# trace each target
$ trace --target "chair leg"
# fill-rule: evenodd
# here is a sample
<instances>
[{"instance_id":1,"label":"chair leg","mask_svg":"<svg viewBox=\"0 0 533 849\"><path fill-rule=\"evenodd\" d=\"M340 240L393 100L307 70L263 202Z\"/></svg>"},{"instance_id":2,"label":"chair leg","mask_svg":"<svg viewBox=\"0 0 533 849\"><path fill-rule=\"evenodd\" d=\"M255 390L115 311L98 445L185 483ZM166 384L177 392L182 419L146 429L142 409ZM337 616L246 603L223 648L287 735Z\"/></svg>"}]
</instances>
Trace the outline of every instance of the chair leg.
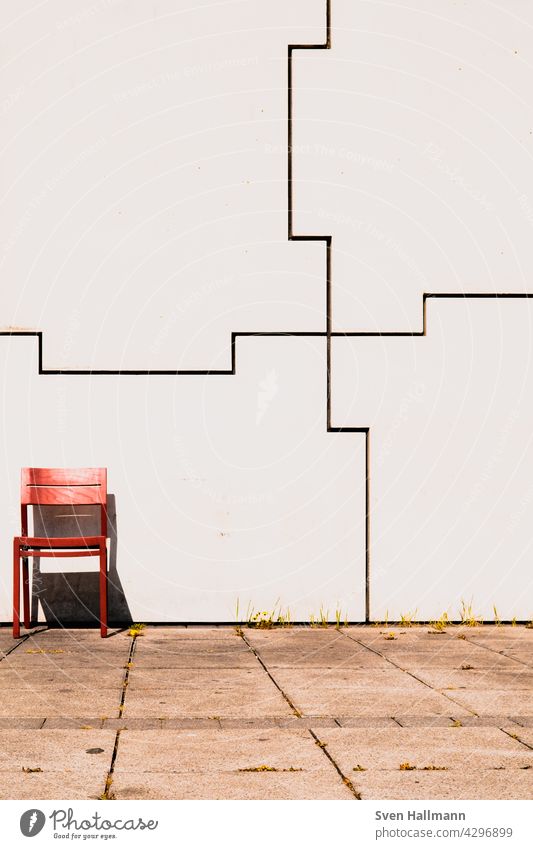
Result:
<instances>
[{"instance_id":1,"label":"chair leg","mask_svg":"<svg viewBox=\"0 0 533 849\"><path fill-rule=\"evenodd\" d=\"M108 616L107 606L107 548L105 544L100 547L100 627L101 637L104 638L107 636L107 614Z\"/></svg>"},{"instance_id":2,"label":"chair leg","mask_svg":"<svg viewBox=\"0 0 533 849\"><path fill-rule=\"evenodd\" d=\"M29 629L31 625L30 618L30 608L29 577L28 558L23 558L22 561L23 596L24 628Z\"/></svg>"},{"instance_id":3,"label":"chair leg","mask_svg":"<svg viewBox=\"0 0 533 849\"><path fill-rule=\"evenodd\" d=\"M20 542L15 537L13 545L13 638L20 638Z\"/></svg>"}]
</instances>

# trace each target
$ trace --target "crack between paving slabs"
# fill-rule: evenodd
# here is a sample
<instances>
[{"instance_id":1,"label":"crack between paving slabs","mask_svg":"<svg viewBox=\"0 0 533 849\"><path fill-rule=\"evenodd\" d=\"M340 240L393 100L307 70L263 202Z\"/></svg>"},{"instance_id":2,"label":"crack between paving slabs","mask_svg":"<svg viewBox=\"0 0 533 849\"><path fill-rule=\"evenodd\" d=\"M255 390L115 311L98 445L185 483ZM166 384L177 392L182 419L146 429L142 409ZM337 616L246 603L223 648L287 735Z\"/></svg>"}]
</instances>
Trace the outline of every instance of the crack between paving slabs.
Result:
<instances>
[{"instance_id":1,"label":"crack between paving slabs","mask_svg":"<svg viewBox=\"0 0 533 849\"><path fill-rule=\"evenodd\" d=\"M532 665L525 662L504 652L482 644L477 642L471 638L465 635L464 640L470 644L484 649L488 651L496 654L501 657L505 657L529 669L532 669Z\"/></svg>"},{"instance_id":2,"label":"crack between paving slabs","mask_svg":"<svg viewBox=\"0 0 533 849\"><path fill-rule=\"evenodd\" d=\"M520 743L528 749L533 751L533 746L527 743L523 740L515 733L509 731L502 727L498 727L498 729L511 738L515 740Z\"/></svg>"},{"instance_id":3,"label":"crack between paving slabs","mask_svg":"<svg viewBox=\"0 0 533 849\"><path fill-rule=\"evenodd\" d=\"M415 674L405 669L378 650L367 645L360 640L348 634L341 628L341 633L348 639L380 657L389 663L394 667L421 683L433 692L443 696L454 704L468 711L473 716L479 716L476 712L464 705L458 700L435 688L419 677ZM450 719L460 721L460 717L451 716ZM394 717L392 717L402 728L401 723Z\"/></svg>"},{"instance_id":4,"label":"crack between paving slabs","mask_svg":"<svg viewBox=\"0 0 533 849\"><path fill-rule=\"evenodd\" d=\"M110 800L115 798L111 790L113 779L115 765L117 757L122 728L117 728L111 759L110 766L106 777L103 794L100 798ZM136 647L137 635L135 635L131 638L131 642L125 667L124 675L122 684L121 699L118 710L118 719L122 718L124 710L127 687L128 687L130 671Z\"/></svg>"},{"instance_id":5,"label":"crack between paving slabs","mask_svg":"<svg viewBox=\"0 0 533 849\"><path fill-rule=\"evenodd\" d=\"M278 690L293 712L298 717L302 717L301 713L281 686L276 680L261 657L258 651L248 640L240 628L239 635L250 650L254 655L264 671ZM327 744L320 740L311 728L306 728L308 732L313 739L315 743L322 751L336 771L344 784L357 800L361 800L361 797L350 780L343 772L327 748Z\"/></svg>"},{"instance_id":6,"label":"crack between paving slabs","mask_svg":"<svg viewBox=\"0 0 533 849\"><path fill-rule=\"evenodd\" d=\"M507 658L531 670L531 665L504 652L485 645L465 636L464 639L471 644L496 654L501 657L502 656ZM518 735L513 732L511 733L501 726L497 726L500 731L516 740L527 748L533 751L533 747L521 739ZM519 727L520 727L520 723L510 718L508 720Z\"/></svg>"}]
</instances>

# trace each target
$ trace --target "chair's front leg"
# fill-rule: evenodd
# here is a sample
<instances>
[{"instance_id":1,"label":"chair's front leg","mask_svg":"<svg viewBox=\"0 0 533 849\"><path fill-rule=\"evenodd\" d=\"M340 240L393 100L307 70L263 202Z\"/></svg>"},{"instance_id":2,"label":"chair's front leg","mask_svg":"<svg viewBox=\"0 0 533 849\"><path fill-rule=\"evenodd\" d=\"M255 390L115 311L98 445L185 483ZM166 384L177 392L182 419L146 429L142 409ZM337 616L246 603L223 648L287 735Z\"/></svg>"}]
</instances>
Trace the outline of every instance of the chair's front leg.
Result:
<instances>
[{"instance_id":1,"label":"chair's front leg","mask_svg":"<svg viewBox=\"0 0 533 849\"><path fill-rule=\"evenodd\" d=\"M20 638L20 541L15 537L13 547L13 638Z\"/></svg>"},{"instance_id":2,"label":"chair's front leg","mask_svg":"<svg viewBox=\"0 0 533 849\"><path fill-rule=\"evenodd\" d=\"M29 582L29 577L28 558L23 558L22 563L23 596L24 628L29 629L31 624L30 619L30 605Z\"/></svg>"},{"instance_id":3,"label":"chair's front leg","mask_svg":"<svg viewBox=\"0 0 533 849\"><path fill-rule=\"evenodd\" d=\"M107 637L107 617L108 613L107 608L107 547L105 543L99 547L100 549L100 625L101 638Z\"/></svg>"}]
</instances>

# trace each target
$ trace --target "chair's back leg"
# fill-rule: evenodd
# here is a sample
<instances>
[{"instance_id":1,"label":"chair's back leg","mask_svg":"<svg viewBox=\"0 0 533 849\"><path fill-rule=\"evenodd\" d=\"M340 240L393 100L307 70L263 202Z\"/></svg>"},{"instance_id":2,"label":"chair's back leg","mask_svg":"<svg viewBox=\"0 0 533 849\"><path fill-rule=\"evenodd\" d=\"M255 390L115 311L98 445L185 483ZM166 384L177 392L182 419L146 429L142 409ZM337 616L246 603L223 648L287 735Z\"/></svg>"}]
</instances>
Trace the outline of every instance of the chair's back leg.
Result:
<instances>
[{"instance_id":1,"label":"chair's back leg","mask_svg":"<svg viewBox=\"0 0 533 849\"><path fill-rule=\"evenodd\" d=\"M13 546L13 638L20 638L20 545L19 540L15 538Z\"/></svg>"},{"instance_id":2,"label":"chair's back leg","mask_svg":"<svg viewBox=\"0 0 533 849\"><path fill-rule=\"evenodd\" d=\"M31 624L30 619L30 595L29 591L30 587L29 580L28 558L23 558L22 563L23 596L24 628L29 629Z\"/></svg>"},{"instance_id":3,"label":"chair's back leg","mask_svg":"<svg viewBox=\"0 0 533 849\"><path fill-rule=\"evenodd\" d=\"M100 625L101 637L107 637L107 571L107 548L105 543L100 548Z\"/></svg>"}]
</instances>

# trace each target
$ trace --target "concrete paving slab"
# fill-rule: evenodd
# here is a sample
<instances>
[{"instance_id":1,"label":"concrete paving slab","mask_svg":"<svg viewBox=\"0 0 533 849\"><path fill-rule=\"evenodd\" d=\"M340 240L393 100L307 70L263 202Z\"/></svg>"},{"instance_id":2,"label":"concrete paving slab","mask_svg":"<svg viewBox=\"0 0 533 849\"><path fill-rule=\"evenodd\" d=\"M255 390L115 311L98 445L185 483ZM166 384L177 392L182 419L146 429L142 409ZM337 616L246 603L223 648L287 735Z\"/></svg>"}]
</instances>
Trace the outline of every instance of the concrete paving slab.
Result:
<instances>
[{"instance_id":1,"label":"concrete paving slab","mask_svg":"<svg viewBox=\"0 0 533 849\"><path fill-rule=\"evenodd\" d=\"M458 714L468 714L470 710L460 705L454 705L442 695L427 690L423 695L398 690L393 692L377 691L370 693L363 691L326 695L309 692L291 693L291 700L303 714L316 713L320 710L334 716L349 714L355 716L382 716L389 717L419 714L425 716L432 714L450 716L452 708Z\"/></svg>"},{"instance_id":2,"label":"concrete paving slab","mask_svg":"<svg viewBox=\"0 0 533 849\"><path fill-rule=\"evenodd\" d=\"M402 668L411 671L419 669L454 669L459 670L462 665L469 664L478 669L513 672L520 668L517 662L510 657L481 650L477 653L472 652L468 649L460 652L444 652L434 653L430 652L406 651L390 657L393 662Z\"/></svg>"},{"instance_id":3,"label":"concrete paving slab","mask_svg":"<svg viewBox=\"0 0 533 849\"><path fill-rule=\"evenodd\" d=\"M63 716L50 716L45 719L41 727L48 731L49 730L65 729L84 730L103 729L105 722L105 716L98 717L99 716L77 716L73 717Z\"/></svg>"},{"instance_id":4,"label":"concrete paving slab","mask_svg":"<svg viewBox=\"0 0 533 849\"><path fill-rule=\"evenodd\" d=\"M313 650L325 649L334 647L341 648L349 642L344 638L342 634L334 629L324 630L319 629L313 630L291 629L267 631L257 631L244 629L243 634L244 640L261 652L262 648L273 648L289 650L305 650L309 648ZM357 648L357 644L352 641L352 646Z\"/></svg>"},{"instance_id":5,"label":"concrete paving slab","mask_svg":"<svg viewBox=\"0 0 533 849\"><path fill-rule=\"evenodd\" d=\"M292 715L284 718L278 718L279 727L284 728L294 728L317 729L323 727L336 727L337 725L336 719L322 715L320 716L313 715L303 716Z\"/></svg>"},{"instance_id":6,"label":"concrete paving slab","mask_svg":"<svg viewBox=\"0 0 533 849\"><path fill-rule=\"evenodd\" d=\"M492 654L498 654L498 652L492 652L485 647L473 643L467 640L459 640L455 639L447 641L439 640L391 640L386 639L381 643L367 644L372 648L381 652L384 654L393 656L414 651L423 653L429 652L437 656L445 656L464 653L469 653L480 657Z\"/></svg>"},{"instance_id":7,"label":"concrete paving slab","mask_svg":"<svg viewBox=\"0 0 533 849\"><path fill-rule=\"evenodd\" d=\"M378 690L389 689L410 690L414 692L424 692L429 689L415 678L396 668L389 665L385 668L371 671L342 668L320 668L301 670L285 669L276 671L274 677L284 690L288 690L292 687L308 689L322 688L327 691L357 690L365 690L370 687Z\"/></svg>"},{"instance_id":8,"label":"concrete paving slab","mask_svg":"<svg viewBox=\"0 0 533 849\"><path fill-rule=\"evenodd\" d=\"M247 665L252 666L257 665L257 660L252 652L245 646L241 648L235 648L232 644L228 647L218 643L214 645L206 640L194 644L194 646L189 642L172 650L162 651L150 648L136 651L135 656L138 663L149 661L155 667L161 667L166 664L169 668L194 666L222 666L226 667Z\"/></svg>"},{"instance_id":9,"label":"concrete paving slab","mask_svg":"<svg viewBox=\"0 0 533 849\"><path fill-rule=\"evenodd\" d=\"M365 670L391 669L391 664L385 659L381 658L377 655L363 649L357 652L340 650L335 646L332 650L328 649L287 650L282 648L278 649L262 649L259 656L269 668L322 668L347 668Z\"/></svg>"},{"instance_id":10,"label":"concrete paving slab","mask_svg":"<svg viewBox=\"0 0 533 849\"><path fill-rule=\"evenodd\" d=\"M522 690L533 691L533 674L526 669L518 668L512 671L505 669L489 670L485 669L445 670L419 669L415 672L424 682L437 689L454 689L483 690L490 689L516 691Z\"/></svg>"},{"instance_id":11,"label":"concrete paving slab","mask_svg":"<svg viewBox=\"0 0 533 849\"><path fill-rule=\"evenodd\" d=\"M129 727L138 730L162 730L163 726L163 721L155 718L148 719L146 718L141 718L126 720L123 718L106 718L101 720L101 727L106 729L121 730ZM46 726L48 726L48 720Z\"/></svg>"},{"instance_id":12,"label":"concrete paving slab","mask_svg":"<svg viewBox=\"0 0 533 849\"><path fill-rule=\"evenodd\" d=\"M418 641L424 639L430 639L449 640L463 638L475 640L511 641L530 640L528 630L523 624L494 626L494 624L486 624L473 627L456 624L450 624L442 631L435 633L434 627L427 623L422 623L409 628L393 624L386 627L382 624L342 626L341 632L359 639L373 638L377 635L391 632L404 638Z\"/></svg>"},{"instance_id":13,"label":"concrete paving slab","mask_svg":"<svg viewBox=\"0 0 533 849\"><path fill-rule=\"evenodd\" d=\"M477 690L466 690L454 691L453 695L465 706L479 715L518 715L522 714L531 715L532 703L531 693L523 690L515 691L494 690L490 689L484 692Z\"/></svg>"},{"instance_id":14,"label":"concrete paving slab","mask_svg":"<svg viewBox=\"0 0 533 849\"><path fill-rule=\"evenodd\" d=\"M312 662L319 658L323 661L323 665L328 665L330 658L332 662L340 662L350 660L357 664L366 662L371 663L377 657L374 653L352 641L338 636L331 638L324 635L319 639L310 635L306 638L300 636L296 639L271 640L263 638L252 638L247 641L262 658L278 658L284 661L294 659L303 662Z\"/></svg>"},{"instance_id":15,"label":"concrete paving slab","mask_svg":"<svg viewBox=\"0 0 533 849\"><path fill-rule=\"evenodd\" d=\"M133 658L138 664L155 668L175 668L198 665L204 659L209 660L213 666L219 662L225 666L239 665L239 659L251 659L251 666L257 663L252 652L245 647L244 649L226 648L219 643L214 645L206 640L197 642L192 648L190 642L177 646L168 647L164 650L154 647L140 648L137 643Z\"/></svg>"},{"instance_id":16,"label":"concrete paving slab","mask_svg":"<svg viewBox=\"0 0 533 849\"><path fill-rule=\"evenodd\" d=\"M115 768L137 774L148 772L178 773L182 772L199 773L224 771L229 772L252 769L265 765L279 770L294 768L303 769L307 772L332 770L331 765L308 731L304 729L275 729L237 729L214 730L210 729L150 731L143 732L128 730L121 734Z\"/></svg>"},{"instance_id":17,"label":"concrete paving slab","mask_svg":"<svg viewBox=\"0 0 533 849\"><path fill-rule=\"evenodd\" d=\"M174 689L146 690L136 689L128 690L124 712L124 717L155 717L164 719L186 717L229 717L243 716L249 718L267 716L276 716L291 715L291 709L273 684L271 690L265 686L248 688L244 687L226 686L213 691L209 689L188 691L184 688L178 691Z\"/></svg>"},{"instance_id":18,"label":"concrete paving slab","mask_svg":"<svg viewBox=\"0 0 533 849\"><path fill-rule=\"evenodd\" d=\"M410 728L384 729L332 729L324 736L328 749L345 775L353 775L353 770L358 764L369 770L400 770L400 765L407 763L421 771L426 767L444 767L448 770L472 771L500 768L512 768L516 769L533 768L533 753L508 735L496 728L441 728L432 726L430 734L422 735L420 729Z\"/></svg>"},{"instance_id":19,"label":"concrete paving slab","mask_svg":"<svg viewBox=\"0 0 533 849\"><path fill-rule=\"evenodd\" d=\"M198 774L179 773L171 775L167 773L146 773L142 781L135 781L131 776L119 769L115 772L112 788L117 799L178 799L182 800L195 799L222 800L337 800L356 801L354 796L344 785L333 769L328 773L290 773L268 772L244 774L227 772Z\"/></svg>"},{"instance_id":20,"label":"concrete paving slab","mask_svg":"<svg viewBox=\"0 0 533 849\"><path fill-rule=\"evenodd\" d=\"M487 625L473 629L460 629L466 636L477 640L479 639L496 642L500 642L529 641L529 636L528 632L530 629L521 624L516 626L506 625L495 627L492 625Z\"/></svg>"},{"instance_id":21,"label":"concrete paving slab","mask_svg":"<svg viewBox=\"0 0 533 849\"><path fill-rule=\"evenodd\" d=\"M44 716L40 717L5 716L0 718L0 729L38 729L42 727L46 719Z\"/></svg>"},{"instance_id":22,"label":"concrete paving slab","mask_svg":"<svg viewBox=\"0 0 533 849\"><path fill-rule=\"evenodd\" d=\"M129 674L128 692L143 690L165 689L190 693L198 692L203 694L207 689L216 690L231 687L271 692L278 690L260 665L256 663L255 669L242 669L226 668L218 670L196 669L157 669L140 668L134 663Z\"/></svg>"},{"instance_id":23,"label":"concrete paving slab","mask_svg":"<svg viewBox=\"0 0 533 849\"><path fill-rule=\"evenodd\" d=\"M416 645L422 650L441 650L446 646L450 647L455 645L454 635L444 632L437 634L431 634L425 629L412 629L408 630L388 629L375 630L358 635L350 633L343 629L343 633L354 642L380 650L384 647L391 651L405 650Z\"/></svg>"},{"instance_id":24,"label":"concrete paving slab","mask_svg":"<svg viewBox=\"0 0 533 849\"><path fill-rule=\"evenodd\" d=\"M90 651L63 649L52 649L48 648L44 650L18 650L14 652L0 662L0 670L13 669L29 669L40 668L49 671L68 668L86 669L93 668L103 668L114 669L123 667L128 660L129 652L118 652L110 650Z\"/></svg>"},{"instance_id":25,"label":"concrete paving slab","mask_svg":"<svg viewBox=\"0 0 533 849\"><path fill-rule=\"evenodd\" d=\"M161 719L161 728L164 730L184 730L182 729L190 730L203 729L220 730L222 721L218 718L191 718L184 717L180 718ZM126 725L130 726L130 720L126 719Z\"/></svg>"},{"instance_id":26,"label":"concrete paving slab","mask_svg":"<svg viewBox=\"0 0 533 849\"><path fill-rule=\"evenodd\" d=\"M529 650L530 642L523 634L520 638L515 639L501 638L499 639L488 636L482 636L474 638L467 638L468 642L477 646L485 648L487 650L504 653L510 653L515 651L526 652Z\"/></svg>"},{"instance_id":27,"label":"concrete paving slab","mask_svg":"<svg viewBox=\"0 0 533 849\"><path fill-rule=\"evenodd\" d=\"M187 643L180 651L164 651L140 650L136 652L133 658L134 667L148 669L238 669L258 667L258 662L251 650L227 650L217 651L213 649L203 650L201 647L192 651L187 650L191 644Z\"/></svg>"},{"instance_id":28,"label":"concrete paving slab","mask_svg":"<svg viewBox=\"0 0 533 849\"><path fill-rule=\"evenodd\" d=\"M221 640L239 643L241 639L236 632L235 627L229 626L211 626L193 625L191 626L148 626L143 630L142 639L148 643L160 641L180 642L202 640Z\"/></svg>"},{"instance_id":29,"label":"concrete paving slab","mask_svg":"<svg viewBox=\"0 0 533 849\"><path fill-rule=\"evenodd\" d=\"M94 716L95 705L103 715L117 715L121 697L121 690L117 689L83 690L65 686L60 688L21 689L6 690L0 703L0 716L9 717L16 716L27 717L46 716L44 717L60 716L79 717Z\"/></svg>"},{"instance_id":30,"label":"concrete paving slab","mask_svg":"<svg viewBox=\"0 0 533 849\"><path fill-rule=\"evenodd\" d=\"M481 634L480 628L462 628L454 626L438 632L428 625L418 627L406 628L393 626L389 627L371 627L364 633L356 634L349 628L342 628L342 633L352 638L365 642L372 640L380 641L386 636L392 634L404 643L425 642L431 644L451 643L456 640L468 639L472 636L477 636Z\"/></svg>"},{"instance_id":31,"label":"concrete paving slab","mask_svg":"<svg viewBox=\"0 0 533 849\"><path fill-rule=\"evenodd\" d=\"M77 730L24 731L18 730L0 730L0 798L97 798L103 791L113 751L115 736L114 732L97 730L85 731ZM22 768L39 769L43 771L25 775Z\"/></svg>"},{"instance_id":32,"label":"concrete paving slab","mask_svg":"<svg viewBox=\"0 0 533 849\"><path fill-rule=\"evenodd\" d=\"M225 729L252 728L262 729L276 727L283 728L291 728L316 729L331 727L338 727L337 719L325 716L315 716L299 717L295 715L288 717L266 717L251 719L236 718L220 719L220 728Z\"/></svg>"},{"instance_id":33,"label":"concrete paving slab","mask_svg":"<svg viewBox=\"0 0 533 849\"><path fill-rule=\"evenodd\" d=\"M61 669L55 668L51 669L47 667L43 669L39 666L25 667L4 667L0 663L0 687L3 691L16 688L22 688L29 692L42 688L56 688L71 687L94 690L101 688L105 689L112 688L116 690L122 686L125 670L121 668L101 668L72 666Z\"/></svg>"},{"instance_id":34,"label":"concrete paving slab","mask_svg":"<svg viewBox=\"0 0 533 849\"><path fill-rule=\"evenodd\" d=\"M61 730L43 730L36 733L32 730L0 730L0 770L21 770L25 766L32 768L39 767L49 772L58 772L65 768L82 772L92 769L96 763L109 769L116 735L111 731L95 729L87 730L73 730L64 735ZM87 750L93 748L102 749L102 752L88 753Z\"/></svg>"},{"instance_id":35,"label":"concrete paving slab","mask_svg":"<svg viewBox=\"0 0 533 849\"><path fill-rule=\"evenodd\" d=\"M14 799L19 800L50 800L57 799L82 800L99 799L103 792L106 776L105 771L87 776L79 772L64 769L55 773L31 774L4 772L0 770L0 800Z\"/></svg>"},{"instance_id":36,"label":"concrete paving slab","mask_svg":"<svg viewBox=\"0 0 533 849\"><path fill-rule=\"evenodd\" d=\"M513 726L517 730L515 722L506 716L500 715L496 715L480 714L482 715L463 716L457 717L463 727L491 727L502 728L505 726Z\"/></svg>"},{"instance_id":37,"label":"concrete paving slab","mask_svg":"<svg viewBox=\"0 0 533 849\"><path fill-rule=\"evenodd\" d=\"M336 718L337 723L342 727L351 728L393 728L398 727L398 722L392 717L379 716L347 717L342 716Z\"/></svg>"},{"instance_id":38,"label":"concrete paving slab","mask_svg":"<svg viewBox=\"0 0 533 849\"><path fill-rule=\"evenodd\" d=\"M131 638L124 632L111 634L107 639L102 639L97 629L73 631L59 630L39 631L17 642L15 654L26 653L30 650L47 649L59 649L88 652L93 650L99 652L127 652L131 643Z\"/></svg>"},{"instance_id":39,"label":"concrete paving slab","mask_svg":"<svg viewBox=\"0 0 533 849\"><path fill-rule=\"evenodd\" d=\"M242 718L229 718L220 720L220 726L222 730L251 729L260 729L277 728L281 727L281 722L280 718L272 717L263 717L250 719Z\"/></svg>"},{"instance_id":40,"label":"concrete paving slab","mask_svg":"<svg viewBox=\"0 0 533 849\"><path fill-rule=\"evenodd\" d=\"M76 632L71 636L68 632L62 631L45 631L32 638L22 640L16 649L0 662L0 670L6 665L13 666L25 665L29 666L48 663L52 665L69 664L74 657L76 663L88 666L116 665L120 660L127 661L132 639L121 634L102 641L99 634L92 631L84 631Z\"/></svg>"},{"instance_id":41,"label":"concrete paving slab","mask_svg":"<svg viewBox=\"0 0 533 849\"><path fill-rule=\"evenodd\" d=\"M376 771L353 773L351 778L362 799L413 800L441 799L466 800L474 799L497 800L509 799L520 800L530 800L533 796L533 777L530 770L492 769L473 772L430 772L412 771L408 772Z\"/></svg>"},{"instance_id":42,"label":"concrete paving slab","mask_svg":"<svg viewBox=\"0 0 533 849\"><path fill-rule=\"evenodd\" d=\"M124 716L186 717L233 716L240 715L247 717L291 715L291 711L287 703L271 680L258 664L256 669L225 669L217 671L198 669L166 671L132 668L129 681Z\"/></svg>"},{"instance_id":43,"label":"concrete paving slab","mask_svg":"<svg viewBox=\"0 0 533 849\"><path fill-rule=\"evenodd\" d=\"M325 669L322 674L310 676L307 672L278 669L275 678L298 709L305 714L314 714L323 713L334 716L340 715L355 716L369 715L374 716L385 716L421 714L450 714L451 701L444 696L431 690L413 678L395 670L383 675L384 683L380 683L380 676L364 680L357 671L332 672ZM464 708L463 713L470 712Z\"/></svg>"},{"instance_id":44,"label":"concrete paving slab","mask_svg":"<svg viewBox=\"0 0 533 849\"><path fill-rule=\"evenodd\" d=\"M533 655L531 651L524 651L520 649L516 650L510 651L506 654L506 657L520 663L529 668L533 668Z\"/></svg>"},{"instance_id":45,"label":"concrete paving slab","mask_svg":"<svg viewBox=\"0 0 533 849\"><path fill-rule=\"evenodd\" d=\"M255 646L267 645L299 645L318 644L322 646L344 640L342 633L334 627L319 628L296 626L288 628L260 629L243 627L244 636Z\"/></svg>"},{"instance_id":46,"label":"concrete paving slab","mask_svg":"<svg viewBox=\"0 0 533 849\"><path fill-rule=\"evenodd\" d=\"M452 727L454 723L452 716L409 716L395 715L394 719L396 723L403 727L412 727L424 729L435 727ZM470 717L462 716L460 721L464 724Z\"/></svg>"},{"instance_id":47,"label":"concrete paving slab","mask_svg":"<svg viewBox=\"0 0 533 849\"><path fill-rule=\"evenodd\" d=\"M340 649L344 648L351 649L361 648L353 641L349 641L334 629L326 630L295 630L289 629L281 631L257 631L244 629L244 639L259 651L265 648L303 651L310 650L323 650L335 648Z\"/></svg>"},{"instance_id":48,"label":"concrete paving slab","mask_svg":"<svg viewBox=\"0 0 533 849\"><path fill-rule=\"evenodd\" d=\"M116 641L126 641L130 639L128 627L116 628L109 626L108 633L106 638L102 638L99 629L96 625L86 628L70 628L38 626L28 632L24 632L27 638L34 641L45 640L66 640L78 643L84 641L90 641L101 642L104 644L110 644Z\"/></svg>"},{"instance_id":49,"label":"concrete paving slab","mask_svg":"<svg viewBox=\"0 0 533 849\"><path fill-rule=\"evenodd\" d=\"M186 638L179 636L161 638L155 635L150 638L150 633L136 639L136 651L174 655L175 654L201 652L236 652L246 654L252 653L250 647L241 639L236 636L231 638L211 637L206 636L200 639Z\"/></svg>"}]
</instances>

